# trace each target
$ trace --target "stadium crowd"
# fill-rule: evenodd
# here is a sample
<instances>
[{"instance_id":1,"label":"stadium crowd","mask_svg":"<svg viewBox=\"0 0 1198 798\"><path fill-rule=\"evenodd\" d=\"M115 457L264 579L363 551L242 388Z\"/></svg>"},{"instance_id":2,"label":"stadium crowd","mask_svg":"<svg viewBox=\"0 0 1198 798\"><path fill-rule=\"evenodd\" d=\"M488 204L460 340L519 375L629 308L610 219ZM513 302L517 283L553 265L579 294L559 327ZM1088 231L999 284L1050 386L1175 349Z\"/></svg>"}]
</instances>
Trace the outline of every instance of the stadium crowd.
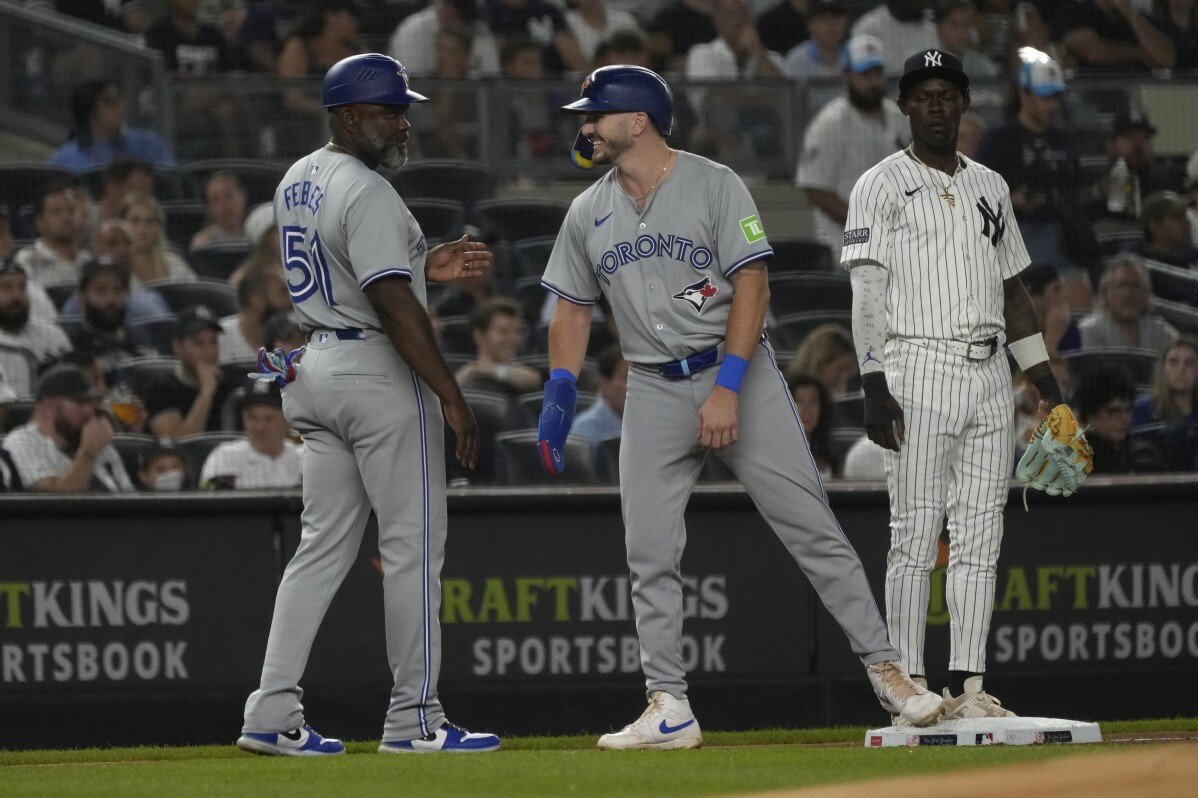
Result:
<instances>
[{"instance_id":1,"label":"stadium crowd","mask_svg":"<svg viewBox=\"0 0 1198 798\"><path fill-rule=\"evenodd\" d=\"M1133 104L1115 111L1106 138L1084 151L1061 115L1070 74L1198 68L1198 0L1079 0L1056 2L890 0L884 3L813 0L457 0L359 5L347 0L309 2L42 0L41 6L141 37L179 77L271 72L285 78L313 77L346 55L378 48L402 60L413 75L468 81L493 75L522 80L578 74L607 63L636 63L695 80L836 77L843 87L806 124L794 181L811 207L813 240L771 239L771 313L767 321L822 476L881 480L881 457L861 430L862 402L849 323L851 289L837 262L850 187L866 168L907 143L907 127L887 88L909 50L938 46L961 55L970 75L1003 79L1010 88L1001 125L967 114L961 151L1004 175L1033 264L1024 274L1061 384L1094 443L1096 473L1198 472L1198 153L1183 163L1154 156L1155 125ZM5 488L37 491L289 488L299 485L301 453L283 417L279 391L248 379L259 347L296 349L305 341L294 321L270 200L286 165L281 161L215 161L176 156L159 136L129 125L119 83L105 78L81 81L69 93L75 130L44 167L0 167L0 479ZM501 198L489 167L460 158L473 150L470 103L450 91L438 96L419 154L443 159L422 166L420 157L391 177L431 241L468 234L487 241L497 256L489 274L429 288L429 305L443 349L480 423L485 446L476 472L448 465L451 484L521 484L545 480L531 447L547 369L546 324L553 306L538 283L566 207L555 202ZM627 366L601 306L595 314L574 436L591 456L571 459L568 481L615 482ZM678 96L684 146L716 158L733 146L719 131L752 126L752 110L706 107L699 89ZM555 155L558 137L537 137L537 128L560 126L551 91L542 103L516 106L519 151ZM288 87L275 110L309 122L292 134L306 151L321 139L323 109L310 91ZM1017 426L1022 441L1036 424L1037 390L1016 374ZM233 118L240 111L198 91L177 113ZM725 478L724 466L710 457L703 479ZM733 115L731 124L708 124L716 114Z\"/></svg>"}]
</instances>

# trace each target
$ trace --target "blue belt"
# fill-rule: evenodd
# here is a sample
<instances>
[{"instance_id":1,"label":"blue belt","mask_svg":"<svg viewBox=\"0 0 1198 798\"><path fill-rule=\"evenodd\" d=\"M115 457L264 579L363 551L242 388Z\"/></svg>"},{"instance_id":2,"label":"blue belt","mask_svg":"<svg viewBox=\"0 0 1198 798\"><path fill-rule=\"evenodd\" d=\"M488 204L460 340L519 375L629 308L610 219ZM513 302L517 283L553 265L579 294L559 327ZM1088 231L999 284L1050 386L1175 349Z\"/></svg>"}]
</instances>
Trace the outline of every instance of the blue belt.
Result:
<instances>
[{"instance_id":1,"label":"blue belt","mask_svg":"<svg viewBox=\"0 0 1198 798\"><path fill-rule=\"evenodd\" d=\"M358 328L317 328L310 332L307 337L310 341L312 336L318 333L332 333L340 340L364 340L366 336L365 330Z\"/></svg>"},{"instance_id":2,"label":"blue belt","mask_svg":"<svg viewBox=\"0 0 1198 798\"><path fill-rule=\"evenodd\" d=\"M678 379L690 376L717 363L719 359L719 353L717 345L686 358L655 366L658 373L667 378Z\"/></svg>"}]
</instances>

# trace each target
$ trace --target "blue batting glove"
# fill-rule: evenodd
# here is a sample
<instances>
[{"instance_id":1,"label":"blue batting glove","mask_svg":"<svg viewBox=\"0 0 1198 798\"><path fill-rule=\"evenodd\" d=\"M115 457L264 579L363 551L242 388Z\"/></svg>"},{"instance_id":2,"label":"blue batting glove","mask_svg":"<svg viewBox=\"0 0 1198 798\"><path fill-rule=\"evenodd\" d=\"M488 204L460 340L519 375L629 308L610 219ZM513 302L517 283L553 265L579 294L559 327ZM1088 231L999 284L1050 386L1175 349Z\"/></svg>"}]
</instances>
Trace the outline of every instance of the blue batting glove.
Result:
<instances>
[{"instance_id":1,"label":"blue batting glove","mask_svg":"<svg viewBox=\"0 0 1198 798\"><path fill-rule=\"evenodd\" d=\"M577 400L576 378L568 370L556 369L551 374L550 380L545 384L543 406L538 423L537 448L544 468L550 476L560 476L565 470L564 448L574 418Z\"/></svg>"}]
</instances>

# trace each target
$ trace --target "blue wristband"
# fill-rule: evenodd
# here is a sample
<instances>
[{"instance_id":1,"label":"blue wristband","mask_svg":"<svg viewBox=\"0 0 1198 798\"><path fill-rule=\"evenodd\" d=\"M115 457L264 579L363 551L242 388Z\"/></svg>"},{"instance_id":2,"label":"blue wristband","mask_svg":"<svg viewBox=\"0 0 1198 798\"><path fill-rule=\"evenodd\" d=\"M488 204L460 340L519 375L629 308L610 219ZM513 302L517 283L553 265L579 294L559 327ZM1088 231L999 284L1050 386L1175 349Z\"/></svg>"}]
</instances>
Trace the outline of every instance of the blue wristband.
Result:
<instances>
[{"instance_id":1,"label":"blue wristband","mask_svg":"<svg viewBox=\"0 0 1198 798\"><path fill-rule=\"evenodd\" d=\"M551 380L556 379L567 379L572 384L576 384L577 380L576 376L567 369L559 368L551 370L549 377Z\"/></svg>"},{"instance_id":2,"label":"blue wristband","mask_svg":"<svg viewBox=\"0 0 1198 798\"><path fill-rule=\"evenodd\" d=\"M716 385L723 387L734 392L739 392L740 384L747 370L749 363L746 359L735 355L725 354L716 379Z\"/></svg>"}]
</instances>

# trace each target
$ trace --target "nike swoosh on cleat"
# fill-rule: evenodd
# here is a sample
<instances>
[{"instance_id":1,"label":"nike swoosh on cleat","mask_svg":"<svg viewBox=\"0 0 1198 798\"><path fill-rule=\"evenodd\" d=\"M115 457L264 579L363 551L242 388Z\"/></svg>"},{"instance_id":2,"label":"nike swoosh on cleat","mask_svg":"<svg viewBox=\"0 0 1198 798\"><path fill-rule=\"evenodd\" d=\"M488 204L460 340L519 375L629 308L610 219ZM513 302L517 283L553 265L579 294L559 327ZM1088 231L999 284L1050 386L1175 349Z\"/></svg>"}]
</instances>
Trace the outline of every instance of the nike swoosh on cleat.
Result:
<instances>
[{"instance_id":1,"label":"nike swoosh on cleat","mask_svg":"<svg viewBox=\"0 0 1198 798\"><path fill-rule=\"evenodd\" d=\"M290 740L295 741L299 741L302 735L302 731L299 727L293 730L288 732L282 732L281 736L285 737Z\"/></svg>"},{"instance_id":2,"label":"nike swoosh on cleat","mask_svg":"<svg viewBox=\"0 0 1198 798\"><path fill-rule=\"evenodd\" d=\"M595 219L595 227L598 227L605 223L610 217L614 211L613 211L600 218Z\"/></svg>"},{"instance_id":3,"label":"nike swoosh on cleat","mask_svg":"<svg viewBox=\"0 0 1198 798\"><path fill-rule=\"evenodd\" d=\"M692 718L684 723L673 727L668 726L666 721L662 720L659 725L658 729L660 733L667 735L675 733L684 729L695 723L696 719Z\"/></svg>"},{"instance_id":4,"label":"nike swoosh on cleat","mask_svg":"<svg viewBox=\"0 0 1198 798\"><path fill-rule=\"evenodd\" d=\"M908 191L904 191L905 195L909 197L920 190L921 190L922 186L920 186Z\"/></svg>"}]
</instances>

